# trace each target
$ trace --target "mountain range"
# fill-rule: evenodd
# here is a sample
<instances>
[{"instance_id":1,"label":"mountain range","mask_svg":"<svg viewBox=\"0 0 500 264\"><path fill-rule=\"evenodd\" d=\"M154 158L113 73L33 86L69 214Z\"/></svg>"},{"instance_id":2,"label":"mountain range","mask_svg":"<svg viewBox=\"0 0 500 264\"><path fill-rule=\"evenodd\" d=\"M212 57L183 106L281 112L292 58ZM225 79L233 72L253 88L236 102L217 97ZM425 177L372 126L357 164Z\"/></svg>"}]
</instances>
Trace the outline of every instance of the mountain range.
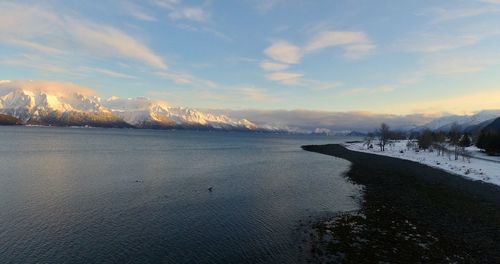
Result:
<instances>
[{"instance_id":1,"label":"mountain range","mask_svg":"<svg viewBox=\"0 0 500 264\"><path fill-rule=\"evenodd\" d=\"M0 114L16 118L25 124L38 125L72 126L116 127L123 128L127 127L144 128L179 129L209 129L255 131L264 131L277 130L268 126L264 127L258 126L246 119L235 120L223 115L214 115L189 108L177 107L171 107L160 101L156 101L142 97L121 99L113 96L105 101L96 96L77 92L53 91L42 89L23 89L14 87L9 89L4 87L0 96Z\"/></svg>"},{"instance_id":2,"label":"mountain range","mask_svg":"<svg viewBox=\"0 0 500 264\"><path fill-rule=\"evenodd\" d=\"M438 117L423 114L399 115L376 114L364 112L332 112L301 110L199 110L191 108L171 106L164 102L143 97L127 98L110 97L105 99L96 96L94 91L73 84L45 81L0 81L0 124L17 124L59 126L77 126L166 129L229 130L324 134L359 135L373 131L383 122L389 124L392 129L402 131L416 131L424 129L447 131L455 124L459 125L464 131L474 134L487 126L500 116L500 110L484 110L471 115L446 115Z\"/></svg>"},{"instance_id":3,"label":"mountain range","mask_svg":"<svg viewBox=\"0 0 500 264\"><path fill-rule=\"evenodd\" d=\"M417 131L425 129L429 129L435 131L439 131L446 132L450 131L453 127L457 127L463 132L476 137L480 135L482 131L499 131L500 123L500 110L484 110L471 115L454 115L444 116L436 119L424 125L410 131Z\"/></svg>"},{"instance_id":4,"label":"mountain range","mask_svg":"<svg viewBox=\"0 0 500 264\"><path fill-rule=\"evenodd\" d=\"M444 116L436 119L418 128L427 128L432 130L447 131L451 129L454 124L459 126L459 127L467 132L471 132L478 131L485 127L491 123L497 118L500 117L500 110L484 110L479 112L472 115L454 115Z\"/></svg>"}]
</instances>

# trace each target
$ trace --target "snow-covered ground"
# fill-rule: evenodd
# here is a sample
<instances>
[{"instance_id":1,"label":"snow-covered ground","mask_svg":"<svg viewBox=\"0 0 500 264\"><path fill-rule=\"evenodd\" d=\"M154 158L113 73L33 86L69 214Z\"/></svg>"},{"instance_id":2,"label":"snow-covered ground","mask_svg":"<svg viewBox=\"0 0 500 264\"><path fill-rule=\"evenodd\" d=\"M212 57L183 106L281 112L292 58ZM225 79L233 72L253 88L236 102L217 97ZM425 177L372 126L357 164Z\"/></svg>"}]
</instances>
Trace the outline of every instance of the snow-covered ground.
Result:
<instances>
[{"instance_id":1,"label":"snow-covered ground","mask_svg":"<svg viewBox=\"0 0 500 264\"><path fill-rule=\"evenodd\" d=\"M500 156L490 156L475 146L470 146L472 147L467 147L466 149L470 155L471 155L478 158L488 160L499 162L500 162Z\"/></svg>"},{"instance_id":2,"label":"snow-covered ground","mask_svg":"<svg viewBox=\"0 0 500 264\"><path fill-rule=\"evenodd\" d=\"M437 151L430 152L421 150L417 152L413 149L408 149L406 140L400 141L391 141L386 147L383 153L374 141L372 150L362 143L345 143L344 146L350 150L387 156L418 162L429 166L445 170L445 171L460 175L469 179L482 181L498 185L500 185L500 158L496 157L490 157L473 147L467 149L473 157L469 159L464 159L461 155L457 161L452 153L451 156L445 155L438 156Z\"/></svg>"}]
</instances>

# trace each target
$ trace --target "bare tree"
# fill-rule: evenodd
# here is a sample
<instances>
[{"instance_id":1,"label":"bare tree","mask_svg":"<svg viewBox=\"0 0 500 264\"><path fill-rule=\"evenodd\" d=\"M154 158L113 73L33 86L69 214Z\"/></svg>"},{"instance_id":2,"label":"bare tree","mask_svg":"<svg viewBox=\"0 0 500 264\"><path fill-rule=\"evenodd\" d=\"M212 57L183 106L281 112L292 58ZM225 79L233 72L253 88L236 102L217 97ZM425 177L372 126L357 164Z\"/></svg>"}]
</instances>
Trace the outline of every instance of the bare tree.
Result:
<instances>
[{"instance_id":1,"label":"bare tree","mask_svg":"<svg viewBox=\"0 0 500 264\"><path fill-rule=\"evenodd\" d=\"M449 140L450 144L455 146L456 145L458 144L461 138L462 134L462 128L455 122L454 122L451 127L449 133L448 132Z\"/></svg>"},{"instance_id":2,"label":"bare tree","mask_svg":"<svg viewBox=\"0 0 500 264\"><path fill-rule=\"evenodd\" d=\"M460 152L461 149L459 145L459 142L461 138L461 132L462 130L460 126L455 122L456 123L453 123L449 132L449 141L452 146L454 146L454 154L455 160L459 160L458 159Z\"/></svg>"},{"instance_id":3,"label":"bare tree","mask_svg":"<svg viewBox=\"0 0 500 264\"><path fill-rule=\"evenodd\" d=\"M406 148L407 146L407 151L409 151L413 149L414 147L413 141L410 139L408 139L407 141Z\"/></svg>"},{"instance_id":4,"label":"bare tree","mask_svg":"<svg viewBox=\"0 0 500 264\"><path fill-rule=\"evenodd\" d=\"M464 161L467 159L470 163L470 160L468 156L471 154L465 149L468 147L472 144L470 136L466 133L462 135L458 143L458 147L460 148L460 154L461 154Z\"/></svg>"},{"instance_id":5,"label":"bare tree","mask_svg":"<svg viewBox=\"0 0 500 264\"><path fill-rule=\"evenodd\" d=\"M380 140L379 144L380 144L381 151L385 151L385 146L389 140L390 139L390 135L391 133L390 128L387 124L383 123L382 122L379 132Z\"/></svg>"},{"instance_id":6,"label":"bare tree","mask_svg":"<svg viewBox=\"0 0 500 264\"><path fill-rule=\"evenodd\" d=\"M446 137L444 133L442 132L436 132L434 135L434 142L435 147L437 150L437 154L438 156L443 155L444 157L444 153L446 149L445 145Z\"/></svg>"},{"instance_id":7,"label":"bare tree","mask_svg":"<svg viewBox=\"0 0 500 264\"><path fill-rule=\"evenodd\" d=\"M367 149L373 148L372 142L373 142L374 137L373 133L368 133L366 137L364 139L364 144L362 144L367 146Z\"/></svg>"}]
</instances>

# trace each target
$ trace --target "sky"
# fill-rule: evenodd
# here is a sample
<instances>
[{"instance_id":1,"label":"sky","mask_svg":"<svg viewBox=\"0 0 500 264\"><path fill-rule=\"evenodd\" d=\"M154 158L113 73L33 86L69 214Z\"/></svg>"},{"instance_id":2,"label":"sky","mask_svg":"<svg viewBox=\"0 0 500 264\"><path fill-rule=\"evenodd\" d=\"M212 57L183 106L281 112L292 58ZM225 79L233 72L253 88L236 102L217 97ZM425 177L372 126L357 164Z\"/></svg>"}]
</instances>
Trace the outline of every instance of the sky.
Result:
<instances>
[{"instance_id":1,"label":"sky","mask_svg":"<svg viewBox=\"0 0 500 264\"><path fill-rule=\"evenodd\" d=\"M143 96L166 101L171 105L211 109L310 110L336 112L360 111L385 114L446 113L463 114L485 109L500 109L500 0L407 1L337 0L218 0L197 1L179 0L105 0L97 1L63 0L11 1L0 0L0 80L48 80L72 83L93 89L101 96L137 97Z\"/></svg>"}]
</instances>

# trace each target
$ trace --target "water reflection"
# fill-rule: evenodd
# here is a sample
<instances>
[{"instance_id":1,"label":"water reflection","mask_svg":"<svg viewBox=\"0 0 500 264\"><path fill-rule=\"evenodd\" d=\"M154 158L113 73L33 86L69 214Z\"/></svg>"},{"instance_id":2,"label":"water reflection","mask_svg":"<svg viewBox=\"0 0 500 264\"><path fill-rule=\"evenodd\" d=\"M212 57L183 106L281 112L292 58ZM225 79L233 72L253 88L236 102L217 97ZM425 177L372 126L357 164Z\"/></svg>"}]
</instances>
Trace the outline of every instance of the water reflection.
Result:
<instances>
[{"instance_id":1,"label":"water reflection","mask_svg":"<svg viewBox=\"0 0 500 264\"><path fill-rule=\"evenodd\" d=\"M293 233L297 221L315 213L350 210L356 207L356 203L350 196L357 193L357 187L346 182L342 176L349 166L349 162L299 150L302 144L333 142L337 139L299 136L265 135L220 132L156 131L100 129L21 128L1 128L0 147L0 244L5 245L0 250L0 257L7 263L53 262L60 263L108 262L183 263L292 263L297 261ZM210 186L215 187L212 193L206 189Z\"/></svg>"}]
</instances>

